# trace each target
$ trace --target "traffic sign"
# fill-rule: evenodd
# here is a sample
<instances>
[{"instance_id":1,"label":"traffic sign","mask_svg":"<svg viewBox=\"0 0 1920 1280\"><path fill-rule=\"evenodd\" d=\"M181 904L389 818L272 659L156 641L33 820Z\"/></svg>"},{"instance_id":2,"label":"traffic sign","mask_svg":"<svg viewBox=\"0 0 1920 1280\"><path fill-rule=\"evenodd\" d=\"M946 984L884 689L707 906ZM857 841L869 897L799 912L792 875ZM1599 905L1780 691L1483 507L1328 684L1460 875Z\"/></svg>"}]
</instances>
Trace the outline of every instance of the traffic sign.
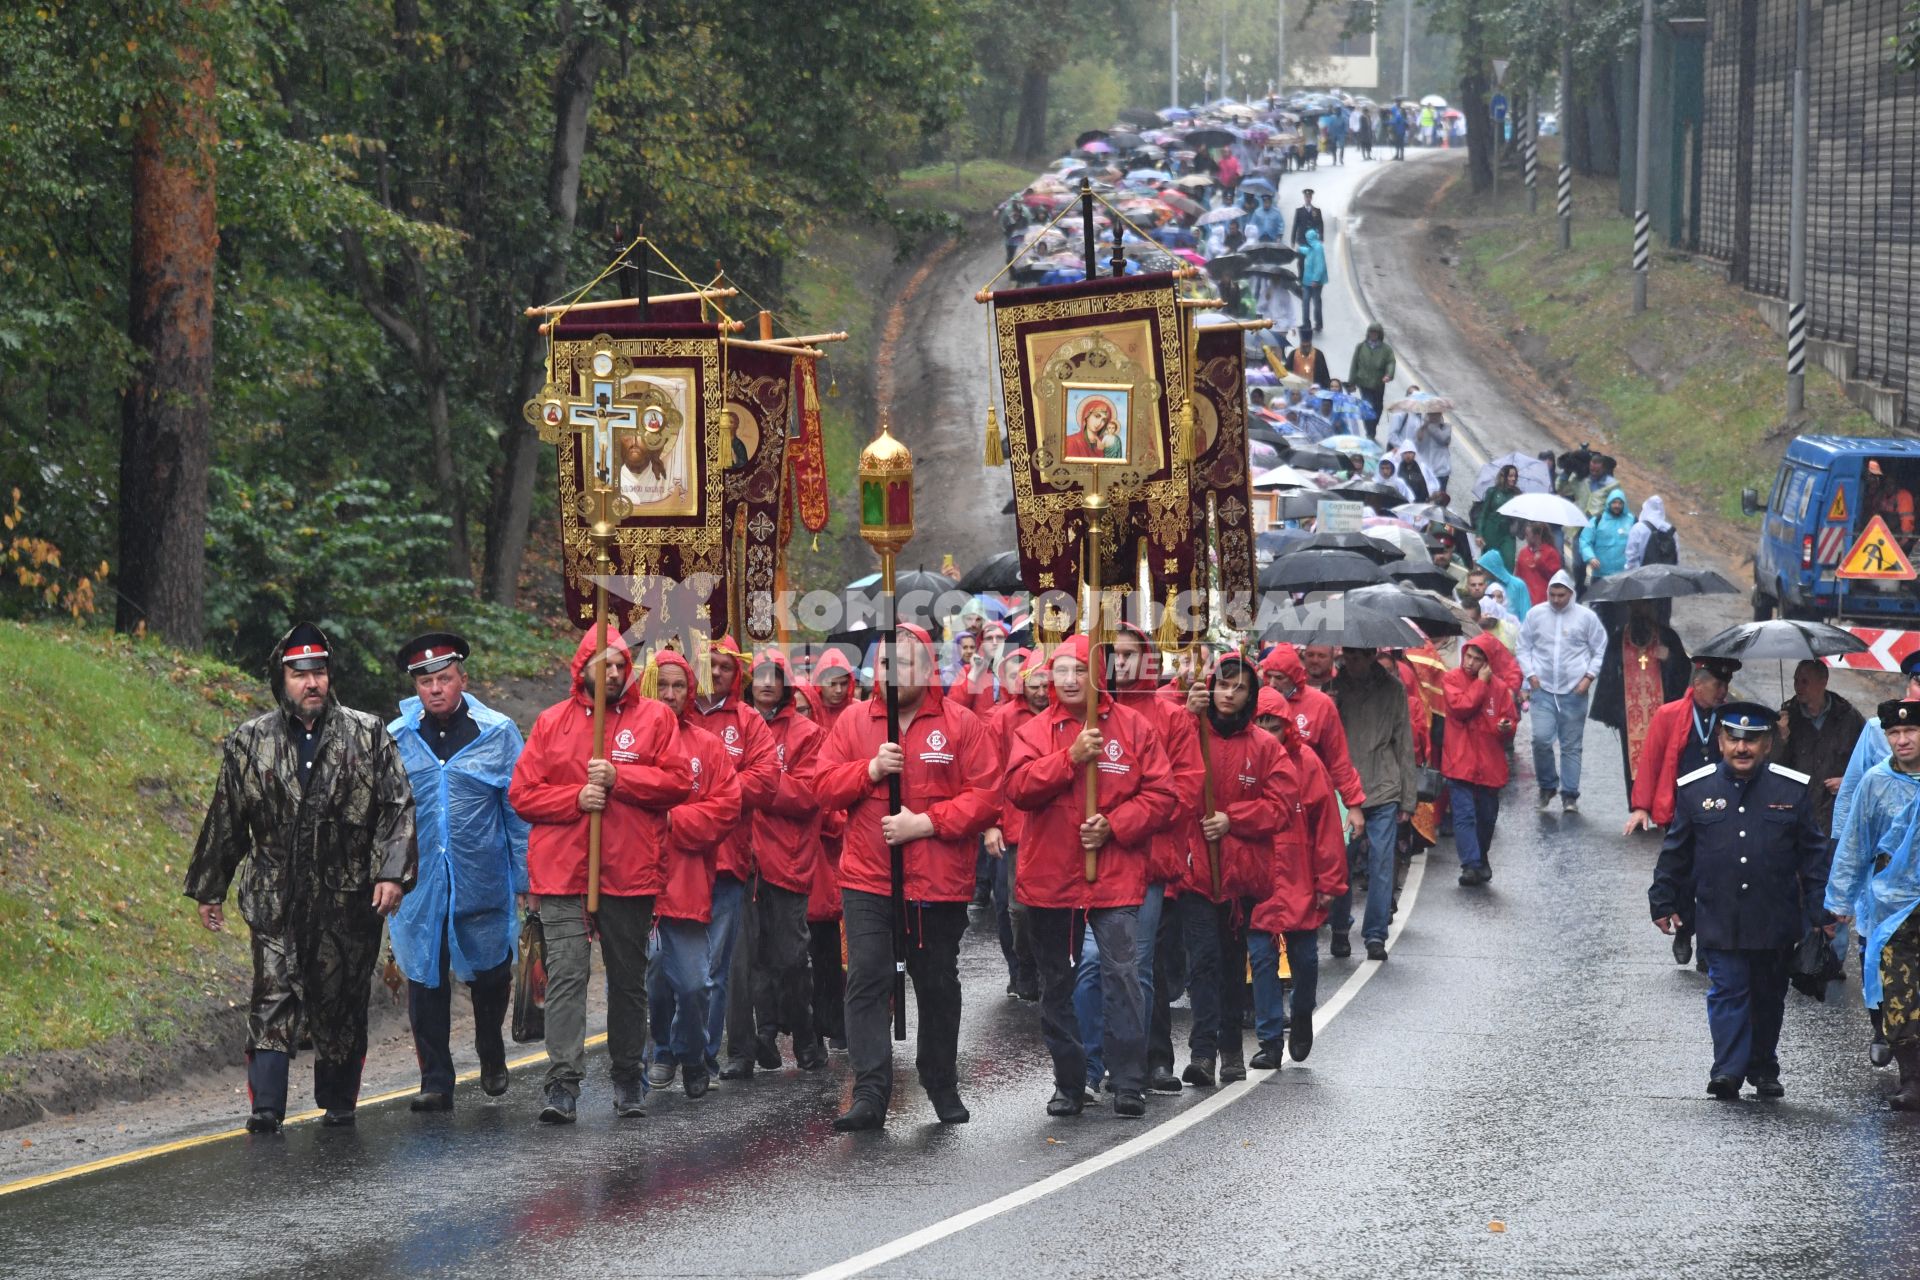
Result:
<instances>
[{"instance_id":1,"label":"traffic sign","mask_svg":"<svg viewBox=\"0 0 1920 1280\"><path fill-rule=\"evenodd\" d=\"M1870 520L1860 536L1835 572L1837 577L1845 579L1889 580L1912 580L1920 576L1894 539L1883 519L1876 515Z\"/></svg>"},{"instance_id":2,"label":"traffic sign","mask_svg":"<svg viewBox=\"0 0 1920 1280\"><path fill-rule=\"evenodd\" d=\"M1504 94L1495 94L1492 99L1492 113L1495 120L1500 121L1504 120L1508 113L1508 100Z\"/></svg>"},{"instance_id":3,"label":"traffic sign","mask_svg":"<svg viewBox=\"0 0 1920 1280\"><path fill-rule=\"evenodd\" d=\"M1920 631L1850 625L1841 627L1868 646L1865 651L1830 656L1824 660L1830 667L1869 671L1900 672L1910 657L1920 650Z\"/></svg>"},{"instance_id":4,"label":"traffic sign","mask_svg":"<svg viewBox=\"0 0 1920 1280\"><path fill-rule=\"evenodd\" d=\"M1827 522L1843 522L1849 518L1844 496L1844 487L1837 486L1834 495L1827 517Z\"/></svg>"},{"instance_id":5,"label":"traffic sign","mask_svg":"<svg viewBox=\"0 0 1920 1280\"><path fill-rule=\"evenodd\" d=\"M1503 85L1506 72L1510 63L1510 59L1496 58L1491 60L1494 73L1495 85Z\"/></svg>"}]
</instances>

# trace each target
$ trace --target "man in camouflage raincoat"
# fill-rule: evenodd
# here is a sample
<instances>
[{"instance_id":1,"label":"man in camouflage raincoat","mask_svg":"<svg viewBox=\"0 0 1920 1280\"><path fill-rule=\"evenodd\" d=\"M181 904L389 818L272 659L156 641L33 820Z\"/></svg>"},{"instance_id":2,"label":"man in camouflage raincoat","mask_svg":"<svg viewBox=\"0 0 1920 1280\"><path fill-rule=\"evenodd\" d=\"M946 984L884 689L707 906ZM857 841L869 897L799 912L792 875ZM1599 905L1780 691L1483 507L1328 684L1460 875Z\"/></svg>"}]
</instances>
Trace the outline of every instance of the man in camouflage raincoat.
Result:
<instances>
[{"instance_id":1,"label":"man in camouflage raincoat","mask_svg":"<svg viewBox=\"0 0 1920 1280\"><path fill-rule=\"evenodd\" d=\"M352 1124L367 1043L368 998L385 916L392 914L416 878L417 860L412 794L395 743L377 717L341 706L330 693L327 638L317 627L302 622L287 633L270 658L270 679L278 707L241 725L226 739L218 781L186 878L186 891L209 930L221 930L227 889L246 861L239 889L239 908L251 931L254 980L249 1016L250 1132L275 1133L285 1116L290 1061L304 1031L315 1048L314 1095L328 1125Z\"/></svg>"}]
</instances>

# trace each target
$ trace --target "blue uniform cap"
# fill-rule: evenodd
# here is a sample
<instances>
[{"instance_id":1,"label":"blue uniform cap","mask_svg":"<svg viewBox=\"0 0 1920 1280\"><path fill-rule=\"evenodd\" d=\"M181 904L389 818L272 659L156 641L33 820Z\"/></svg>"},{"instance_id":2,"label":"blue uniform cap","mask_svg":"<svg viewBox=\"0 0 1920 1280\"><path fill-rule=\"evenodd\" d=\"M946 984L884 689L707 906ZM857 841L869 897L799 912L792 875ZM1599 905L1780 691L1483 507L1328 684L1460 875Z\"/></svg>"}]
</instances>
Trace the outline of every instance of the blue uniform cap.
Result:
<instances>
[{"instance_id":1,"label":"blue uniform cap","mask_svg":"<svg viewBox=\"0 0 1920 1280\"><path fill-rule=\"evenodd\" d=\"M1775 730L1777 713L1771 708L1761 703L1733 701L1722 704L1717 711L1718 727L1737 738L1748 738L1771 733Z\"/></svg>"}]
</instances>

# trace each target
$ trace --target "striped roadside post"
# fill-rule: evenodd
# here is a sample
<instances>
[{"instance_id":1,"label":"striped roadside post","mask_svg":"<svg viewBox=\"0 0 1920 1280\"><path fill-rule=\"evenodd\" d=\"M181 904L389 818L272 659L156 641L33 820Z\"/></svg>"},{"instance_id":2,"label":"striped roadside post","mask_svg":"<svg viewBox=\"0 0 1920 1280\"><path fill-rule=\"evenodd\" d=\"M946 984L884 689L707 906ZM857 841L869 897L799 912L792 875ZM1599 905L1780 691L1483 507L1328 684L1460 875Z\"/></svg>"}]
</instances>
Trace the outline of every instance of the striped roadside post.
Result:
<instances>
[{"instance_id":1,"label":"striped roadside post","mask_svg":"<svg viewBox=\"0 0 1920 1280\"><path fill-rule=\"evenodd\" d=\"M1638 312L1646 309L1647 276L1650 264L1651 216L1647 210L1641 208L1635 215L1632 255L1632 269L1635 273L1634 288L1634 310Z\"/></svg>"},{"instance_id":2,"label":"striped roadside post","mask_svg":"<svg viewBox=\"0 0 1920 1280\"><path fill-rule=\"evenodd\" d=\"M1528 211L1530 215L1538 213L1538 118L1535 94L1530 89L1527 100L1528 120L1523 150L1524 178L1527 189Z\"/></svg>"},{"instance_id":3,"label":"striped roadside post","mask_svg":"<svg viewBox=\"0 0 1920 1280\"><path fill-rule=\"evenodd\" d=\"M1788 310L1787 337L1787 371L1790 379L1803 379L1806 357L1807 321L1807 309L1804 302L1792 302Z\"/></svg>"},{"instance_id":4,"label":"striped roadside post","mask_svg":"<svg viewBox=\"0 0 1920 1280\"><path fill-rule=\"evenodd\" d=\"M1572 174L1571 166L1563 162L1558 166L1557 185L1557 206L1560 223L1560 248L1564 250L1571 248L1571 220L1573 207Z\"/></svg>"}]
</instances>

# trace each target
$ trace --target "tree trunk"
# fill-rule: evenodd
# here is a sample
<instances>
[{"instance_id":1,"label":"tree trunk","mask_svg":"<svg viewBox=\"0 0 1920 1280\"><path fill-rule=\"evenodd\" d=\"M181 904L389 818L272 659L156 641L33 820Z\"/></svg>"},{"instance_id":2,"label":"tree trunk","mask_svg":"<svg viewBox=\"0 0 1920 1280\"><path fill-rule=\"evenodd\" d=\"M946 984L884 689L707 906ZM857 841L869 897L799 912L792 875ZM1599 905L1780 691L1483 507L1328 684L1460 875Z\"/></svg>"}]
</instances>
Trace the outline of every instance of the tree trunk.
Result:
<instances>
[{"instance_id":1,"label":"tree trunk","mask_svg":"<svg viewBox=\"0 0 1920 1280\"><path fill-rule=\"evenodd\" d=\"M1016 156L1025 159L1042 159L1047 148L1050 71L1046 65L1032 65L1023 72L1019 112L1014 131L1013 151Z\"/></svg>"},{"instance_id":2,"label":"tree trunk","mask_svg":"<svg viewBox=\"0 0 1920 1280\"><path fill-rule=\"evenodd\" d=\"M146 630L184 648L202 642L213 343L212 316L216 247L214 70L204 49L181 49L183 80L159 93L142 114L133 152L129 335L142 356L138 373L123 397L119 507L119 597L115 627L121 631Z\"/></svg>"},{"instance_id":3,"label":"tree trunk","mask_svg":"<svg viewBox=\"0 0 1920 1280\"><path fill-rule=\"evenodd\" d=\"M427 381L427 415L430 432L435 480L451 525L448 542L449 574L471 584L473 567L468 536L468 514L464 491L458 479L451 436L448 396L449 375L444 361L437 360L437 350L434 368L422 372Z\"/></svg>"},{"instance_id":4,"label":"tree trunk","mask_svg":"<svg viewBox=\"0 0 1920 1280\"><path fill-rule=\"evenodd\" d=\"M1497 138L1488 97L1488 80L1483 72L1476 70L1462 76L1459 86L1461 97L1458 107L1465 116L1471 188L1475 194L1487 194L1493 186L1493 167L1497 162Z\"/></svg>"},{"instance_id":5,"label":"tree trunk","mask_svg":"<svg viewBox=\"0 0 1920 1280\"><path fill-rule=\"evenodd\" d=\"M503 456L491 499L482 589L488 600L507 605L516 603L519 570L526 550L534 484L539 468L541 446L536 429L524 423L520 407L536 395L545 381L544 340L538 333L536 320L527 320L522 334L517 395L504 409ZM564 286L577 215L581 167L587 138L588 118L599 75L611 51L595 36L576 36L570 41L556 73L553 90L555 122L547 179L547 248L534 278L533 299L540 303L557 295Z\"/></svg>"}]
</instances>

